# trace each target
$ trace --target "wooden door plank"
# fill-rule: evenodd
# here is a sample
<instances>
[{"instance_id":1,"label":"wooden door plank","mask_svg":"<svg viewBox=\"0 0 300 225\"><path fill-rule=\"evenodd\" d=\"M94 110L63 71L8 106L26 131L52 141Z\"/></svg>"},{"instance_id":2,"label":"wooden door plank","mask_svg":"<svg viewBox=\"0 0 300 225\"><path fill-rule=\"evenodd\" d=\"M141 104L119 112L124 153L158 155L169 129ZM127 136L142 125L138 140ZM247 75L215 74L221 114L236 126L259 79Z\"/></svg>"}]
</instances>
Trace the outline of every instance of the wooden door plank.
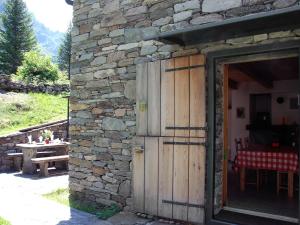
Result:
<instances>
[{"instance_id":1,"label":"wooden door plank","mask_svg":"<svg viewBox=\"0 0 300 225\"><path fill-rule=\"evenodd\" d=\"M190 145L189 150L189 186L188 184L189 190L189 203L197 205L204 205L205 191L205 147L201 145ZM204 223L204 209L195 207L188 207L188 222L200 223L200 224ZM191 138L190 141L193 142L200 142L204 140L197 138Z\"/></svg>"},{"instance_id":2,"label":"wooden door plank","mask_svg":"<svg viewBox=\"0 0 300 225\"><path fill-rule=\"evenodd\" d=\"M190 70L190 126L193 127L205 127L206 125L206 96L205 75L205 71L204 67L197 67L199 68L194 68ZM201 65L203 65L204 61L204 59L203 55L196 55L190 57L190 66ZM205 131L201 130L191 130L190 132L190 136L193 137L204 137L205 135Z\"/></svg>"},{"instance_id":3,"label":"wooden door plank","mask_svg":"<svg viewBox=\"0 0 300 225\"><path fill-rule=\"evenodd\" d=\"M159 138L155 137L146 137L145 140L145 212L151 215L157 215L158 213L158 160L159 142Z\"/></svg>"},{"instance_id":4,"label":"wooden door plank","mask_svg":"<svg viewBox=\"0 0 300 225\"><path fill-rule=\"evenodd\" d=\"M155 61L157 62L152 62L148 63L148 135L151 136L160 136L160 129L161 125L160 120L160 102L161 98L160 89L161 84L160 77L161 70L160 67L160 61Z\"/></svg>"},{"instance_id":5,"label":"wooden door plank","mask_svg":"<svg viewBox=\"0 0 300 225\"><path fill-rule=\"evenodd\" d=\"M204 66L205 64L205 55L201 54L196 54L198 55L194 55L190 56L191 65L197 65Z\"/></svg>"},{"instance_id":6,"label":"wooden door plank","mask_svg":"<svg viewBox=\"0 0 300 225\"><path fill-rule=\"evenodd\" d=\"M174 95L174 86L175 82L174 71L169 72L165 72L166 69L170 69L174 68L174 59L169 59L171 60L166 60L162 61L161 68L161 135L164 136L174 136L174 130L169 130L171 129L166 130L166 127L174 127L175 108Z\"/></svg>"},{"instance_id":7,"label":"wooden door plank","mask_svg":"<svg viewBox=\"0 0 300 225\"><path fill-rule=\"evenodd\" d=\"M144 176L145 169L144 164L144 152L141 151L145 149L145 138L143 137L137 137L136 140L136 146L133 153L133 195L134 209L138 212L144 212L144 199L145 195Z\"/></svg>"},{"instance_id":8,"label":"wooden door plank","mask_svg":"<svg viewBox=\"0 0 300 225\"><path fill-rule=\"evenodd\" d=\"M137 68L136 83L136 119L137 135L147 135L147 125L148 121L147 114L147 98L148 90L147 92L148 80L148 66L145 62L145 64L138 64L136 70Z\"/></svg>"},{"instance_id":9,"label":"wooden door plank","mask_svg":"<svg viewBox=\"0 0 300 225\"><path fill-rule=\"evenodd\" d=\"M159 140L159 196L158 200L159 202L158 215L162 217L168 218L172 218L172 213L173 207L172 209L172 204L167 203L163 203L163 200L173 201L173 195L172 191L173 187L173 150L174 145L165 145L164 142L173 142L174 138L165 138L161 137Z\"/></svg>"},{"instance_id":10,"label":"wooden door plank","mask_svg":"<svg viewBox=\"0 0 300 225\"><path fill-rule=\"evenodd\" d=\"M188 171L188 163L189 159L188 154L189 150L187 145L176 145L178 144L174 145L174 163L173 194L173 201L176 202L184 203L188 203L188 178L189 180ZM180 205L176 204L173 204L173 218L176 219L180 220L187 221L187 206ZM190 140L187 138L174 138L174 142L187 142Z\"/></svg>"},{"instance_id":11,"label":"wooden door plank","mask_svg":"<svg viewBox=\"0 0 300 225\"><path fill-rule=\"evenodd\" d=\"M190 96L189 89L189 71L188 69L186 70L179 70L175 71L175 126L182 127L189 127L190 123L189 122L189 94ZM179 58L175 58L175 68L181 67L185 67L189 66L189 57L183 57ZM189 135L189 130L187 129L185 130L175 130L175 136L188 137Z\"/></svg>"}]
</instances>

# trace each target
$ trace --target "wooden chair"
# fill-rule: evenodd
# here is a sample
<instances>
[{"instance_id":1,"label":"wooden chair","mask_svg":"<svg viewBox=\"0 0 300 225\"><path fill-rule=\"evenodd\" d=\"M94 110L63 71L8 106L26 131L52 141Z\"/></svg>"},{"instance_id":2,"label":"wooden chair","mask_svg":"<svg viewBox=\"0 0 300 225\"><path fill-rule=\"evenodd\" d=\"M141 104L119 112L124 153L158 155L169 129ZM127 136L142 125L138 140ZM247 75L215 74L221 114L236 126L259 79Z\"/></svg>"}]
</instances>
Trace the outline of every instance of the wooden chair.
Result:
<instances>
[{"instance_id":1,"label":"wooden chair","mask_svg":"<svg viewBox=\"0 0 300 225\"><path fill-rule=\"evenodd\" d=\"M288 184L283 182L283 176L286 176L287 178L288 174L287 172L283 172L277 171L277 178L276 187L277 195L279 195L280 190L288 190Z\"/></svg>"},{"instance_id":2,"label":"wooden chair","mask_svg":"<svg viewBox=\"0 0 300 225\"><path fill-rule=\"evenodd\" d=\"M297 179L295 183L295 191L299 191L299 168L295 174L297 178Z\"/></svg>"},{"instance_id":3,"label":"wooden chair","mask_svg":"<svg viewBox=\"0 0 300 225\"><path fill-rule=\"evenodd\" d=\"M280 190L288 190L289 185L288 184L289 180L288 179L288 172L285 172L277 171L277 178L276 187L277 195L279 195ZM293 189L299 191L299 188L298 183L300 182L293 182L296 183L296 187L294 188L293 186ZM299 180L299 170L294 174L292 175L295 176L295 174L298 178ZM284 176L287 179L283 180Z\"/></svg>"},{"instance_id":4,"label":"wooden chair","mask_svg":"<svg viewBox=\"0 0 300 225\"><path fill-rule=\"evenodd\" d=\"M17 171L21 171L22 169L23 155L24 154L16 151L17 150L12 150L15 152L11 152L7 153L7 157L13 160L15 170Z\"/></svg>"},{"instance_id":5,"label":"wooden chair","mask_svg":"<svg viewBox=\"0 0 300 225\"><path fill-rule=\"evenodd\" d=\"M249 147L249 139L250 138L246 137L244 139L244 146L247 150Z\"/></svg>"},{"instance_id":6,"label":"wooden chair","mask_svg":"<svg viewBox=\"0 0 300 225\"><path fill-rule=\"evenodd\" d=\"M250 138L246 137L244 139L244 145L242 139L243 138L235 139L236 155L238 154L238 151L245 149L247 149L249 146L249 139ZM256 171L256 181L250 182L246 182L248 181L244 182L248 185L256 185L257 192L259 190L260 184L260 174L258 168ZM235 163L237 159L235 157Z\"/></svg>"},{"instance_id":7,"label":"wooden chair","mask_svg":"<svg viewBox=\"0 0 300 225\"><path fill-rule=\"evenodd\" d=\"M243 149L242 139L241 138L239 139L234 139L235 143L236 154L234 158L232 166L232 169L234 172L236 167L237 169L236 165L237 167L237 159L238 151L242 149Z\"/></svg>"},{"instance_id":8,"label":"wooden chair","mask_svg":"<svg viewBox=\"0 0 300 225\"><path fill-rule=\"evenodd\" d=\"M235 144L236 152L237 152L244 149L243 145L242 140L240 137L239 139L235 139Z\"/></svg>"},{"instance_id":9,"label":"wooden chair","mask_svg":"<svg viewBox=\"0 0 300 225\"><path fill-rule=\"evenodd\" d=\"M285 172L277 171L276 190L278 196L280 192L280 190L288 190L288 185L289 187L288 182L289 182L288 177L288 172ZM293 187L294 190L299 191L299 181L297 182L293 182L297 184L295 185L297 186ZM299 168L298 168L296 173L293 174L294 177L296 175L300 180L299 175ZM283 180L284 176L287 179ZM287 182L284 182L285 181Z\"/></svg>"}]
</instances>

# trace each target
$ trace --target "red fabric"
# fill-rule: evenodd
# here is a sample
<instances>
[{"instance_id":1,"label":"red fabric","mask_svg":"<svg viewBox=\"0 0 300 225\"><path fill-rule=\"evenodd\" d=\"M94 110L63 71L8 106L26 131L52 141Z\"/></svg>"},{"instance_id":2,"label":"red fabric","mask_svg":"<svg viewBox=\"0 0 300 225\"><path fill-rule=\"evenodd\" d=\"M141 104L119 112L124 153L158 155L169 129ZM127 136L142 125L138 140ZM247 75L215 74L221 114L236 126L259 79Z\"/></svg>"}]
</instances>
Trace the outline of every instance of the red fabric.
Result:
<instances>
[{"instance_id":1,"label":"red fabric","mask_svg":"<svg viewBox=\"0 0 300 225\"><path fill-rule=\"evenodd\" d=\"M266 149L264 150L242 150L238 151L236 161L236 167L242 167L254 169L258 169L273 170L285 172L291 171L296 172L298 168L298 155L295 151L285 150L287 151L282 151Z\"/></svg>"}]
</instances>

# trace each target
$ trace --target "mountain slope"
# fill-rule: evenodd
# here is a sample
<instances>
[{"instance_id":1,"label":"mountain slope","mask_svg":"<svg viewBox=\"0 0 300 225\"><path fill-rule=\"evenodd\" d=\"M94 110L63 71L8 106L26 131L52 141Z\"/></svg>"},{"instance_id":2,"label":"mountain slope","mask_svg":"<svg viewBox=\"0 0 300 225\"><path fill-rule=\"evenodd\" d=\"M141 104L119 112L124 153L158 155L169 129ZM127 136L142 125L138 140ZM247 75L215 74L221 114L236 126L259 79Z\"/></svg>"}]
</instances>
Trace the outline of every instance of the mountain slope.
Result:
<instances>
[{"instance_id":1,"label":"mountain slope","mask_svg":"<svg viewBox=\"0 0 300 225\"><path fill-rule=\"evenodd\" d=\"M0 12L3 12L4 8L4 3L5 5L6 0L0 0Z\"/></svg>"},{"instance_id":2,"label":"mountain slope","mask_svg":"<svg viewBox=\"0 0 300 225\"><path fill-rule=\"evenodd\" d=\"M35 31L38 42L42 48L43 52L52 56L56 56L58 51L59 45L61 44L64 33L51 31L51 30L46 27L35 19L33 19L33 27Z\"/></svg>"},{"instance_id":3,"label":"mountain slope","mask_svg":"<svg viewBox=\"0 0 300 225\"><path fill-rule=\"evenodd\" d=\"M54 58L57 54L60 43L61 44L64 33L59 32L55 32L49 29L41 23L35 18L33 16L33 26L36 36L38 42L41 47L43 52L52 56ZM7 0L0 0L0 13L2 13L4 9L4 5L6 1Z\"/></svg>"}]
</instances>

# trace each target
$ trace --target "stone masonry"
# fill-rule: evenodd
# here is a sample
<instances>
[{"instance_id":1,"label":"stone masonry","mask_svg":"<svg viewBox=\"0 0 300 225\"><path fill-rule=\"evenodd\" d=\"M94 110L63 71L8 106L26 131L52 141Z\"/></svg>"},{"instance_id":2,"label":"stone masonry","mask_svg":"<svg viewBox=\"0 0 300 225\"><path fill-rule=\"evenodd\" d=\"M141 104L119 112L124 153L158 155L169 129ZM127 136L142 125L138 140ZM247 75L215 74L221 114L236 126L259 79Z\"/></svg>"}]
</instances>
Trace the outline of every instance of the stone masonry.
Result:
<instances>
[{"instance_id":1,"label":"stone masonry","mask_svg":"<svg viewBox=\"0 0 300 225\"><path fill-rule=\"evenodd\" d=\"M200 53L204 54L216 50L291 40L300 39L300 30L286 31L239 38L185 47L174 45L164 44L154 40L144 42L143 39L159 33L186 28L195 25L220 21L231 18L298 5L300 0L164 0L74 0L74 26L73 30L71 82L71 119L70 131L72 144L70 154L70 187L73 195L85 200L105 204L118 203L126 209L131 209L132 203L132 151L135 141L135 88L136 64L150 61ZM218 106L222 106L222 102Z\"/></svg>"}]
</instances>

